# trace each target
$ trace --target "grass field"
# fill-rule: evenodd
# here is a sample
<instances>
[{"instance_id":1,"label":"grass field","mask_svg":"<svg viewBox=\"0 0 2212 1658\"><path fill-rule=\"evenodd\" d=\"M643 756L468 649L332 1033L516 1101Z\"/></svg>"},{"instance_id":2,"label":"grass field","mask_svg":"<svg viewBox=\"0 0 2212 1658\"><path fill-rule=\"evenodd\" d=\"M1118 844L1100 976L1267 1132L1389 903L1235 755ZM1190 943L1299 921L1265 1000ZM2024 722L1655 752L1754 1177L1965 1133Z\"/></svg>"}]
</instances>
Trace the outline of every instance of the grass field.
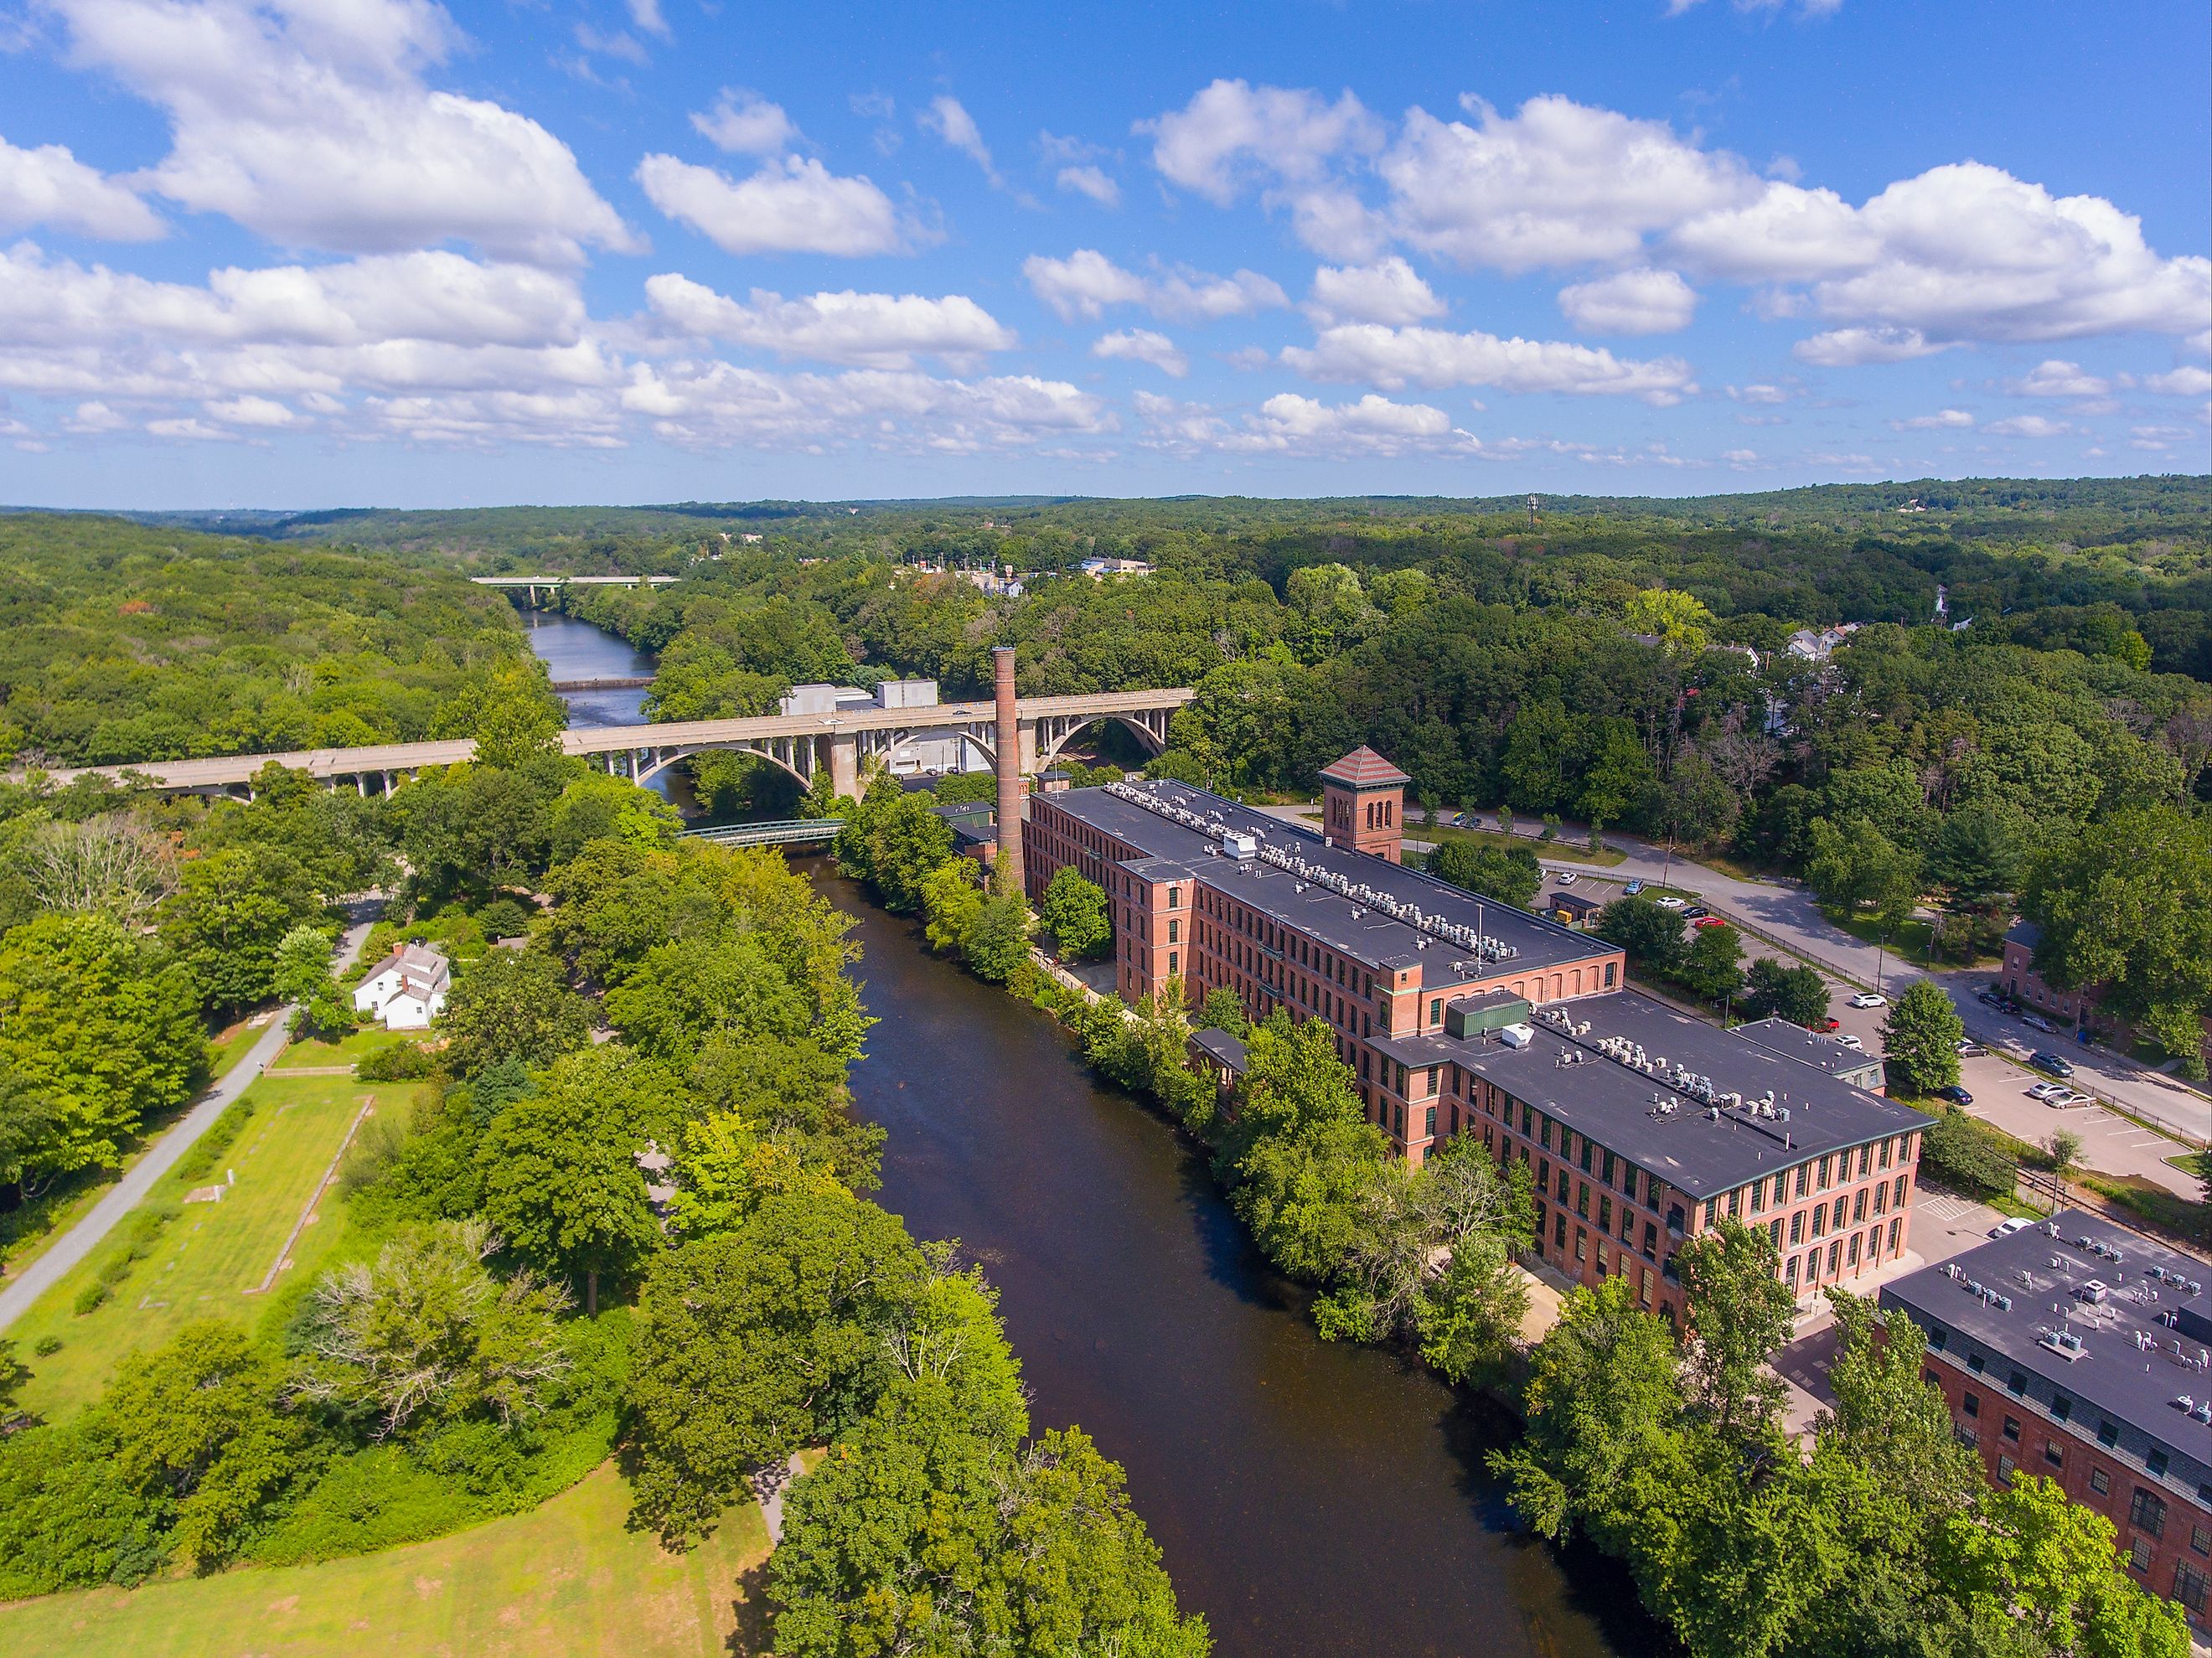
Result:
<instances>
[{"instance_id":1,"label":"grass field","mask_svg":"<svg viewBox=\"0 0 2212 1658\"><path fill-rule=\"evenodd\" d=\"M219 1202L184 1205L161 1229L151 1249L93 1311L74 1311L80 1292L95 1282L103 1266L128 1253L134 1220L127 1219L29 1311L9 1333L33 1374L21 1397L25 1407L53 1419L94 1399L117 1363L131 1350L160 1345L193 1318L225 1315L251 1326L268 1302L257 1291L335 1156L364 1100L374 1095L383 1108L404 1108L412 1094L409 1084L358 1084L343 1078L285 1078L272 1072L247 1090L255 1108L242 1134L209 1171L192 1180L172 1171L136 1214L180 1203L189 1186L223 1183L229 1170L237 1175ZM272 1290L317 1270L342 1231L333 1204L325 1199L324 1217L304 1228ZM41 1357L33 1350L46 1336L60 1339L60 1350Z\"/></svg>"},{"instance_id":2,"label":"grass field","mask_svg":"<svg viewBox=\"0 0 2212 1658\"><path fill-rule=\"evenodd\" d=\"M1441 845L1455 840L1484 845L1524 847L1540 859L1584 864L1595 867L1609 867L1625 862L1626 854L1608 846L1603 852L1590 852L1587 844L1562 838L1547 842L1528 835L1506 835L1492 829L1469 829L1454 826L1441 820L1432 827L1420 823L1417 814L1408 817L1402 826L1404 838ZM1319 811L1302 813L1303 821L1319 823Z\"/></svg>"},{"instance_id":3,"label":"grass field","mask_svg":"<svg viewBox=\"0 0 2212 1658\"><path fill-rule=\"evenodd\" d=\"M315 1038L292 1042L283 1050L272 1067L273 1071L356 1063L369 1052L400 1038L376 1025L350 1032L336 1042Z\"/></svg>"},{"instance_id":4,"label":"grass field","mask_svg":"<svg viewBox=\"0 0 2212 1658\"><path fill-rule=\"evenodd\" d=\"M0 1606L0 1649L14 1658L87 1658L123 1653L136 1658L234 1658L234 1655L283 1654L285 1658L403 1658L448 1654L475 1658L642 1658L764 1653L756 1602L746 1601L739 1578L767 1555L767 1535L757 1507L732 1511L714 1538L685 1556L665 1553L648 1534L627 1530L628 1490L610 1464L540 1509L428 1543L308 1566L238 1571L124 1590L107 1588Z\"/></svg>"}]
</instances>

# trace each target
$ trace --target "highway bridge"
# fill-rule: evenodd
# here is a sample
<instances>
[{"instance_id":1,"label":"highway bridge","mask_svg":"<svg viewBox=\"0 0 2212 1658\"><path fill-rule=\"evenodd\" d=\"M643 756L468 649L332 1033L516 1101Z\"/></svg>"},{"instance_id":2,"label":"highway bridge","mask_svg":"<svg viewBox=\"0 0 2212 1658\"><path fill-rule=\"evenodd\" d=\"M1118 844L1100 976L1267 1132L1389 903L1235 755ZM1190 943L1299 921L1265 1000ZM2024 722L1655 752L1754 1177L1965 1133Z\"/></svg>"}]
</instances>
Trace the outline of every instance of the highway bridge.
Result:
<instances>
[{"instance_id":1,"label":"highway bridge","mask_svg":"<svg viewBox=\"0 0 2212 1658\"><path fill-rule=\"evenodd\" d=\"M638 782L649 781L672 763L703 752L747 753L777 766L807 786L826 768L839 794L857 795L868 768L890 765L915 741L955 734L996 770L999 733L993 701L972 701L908 708L857 707L836 712L570 729L560 734L562 750ZM58 786L85 774L137 779L164 793L251 795L253 774L272 762L335 786L353 786L364 793L386 793L423 768L452 764L473 756L474 740L464 738L48 770L42 774ZM1051 765L1066 743L1088 726L1110 720L1130 730L1151 754L1164 749L1170 719L1195 695L1186 688L1018 699L1015 706L1018 771L1032 774Z\"/></svg>"}]
</instances>

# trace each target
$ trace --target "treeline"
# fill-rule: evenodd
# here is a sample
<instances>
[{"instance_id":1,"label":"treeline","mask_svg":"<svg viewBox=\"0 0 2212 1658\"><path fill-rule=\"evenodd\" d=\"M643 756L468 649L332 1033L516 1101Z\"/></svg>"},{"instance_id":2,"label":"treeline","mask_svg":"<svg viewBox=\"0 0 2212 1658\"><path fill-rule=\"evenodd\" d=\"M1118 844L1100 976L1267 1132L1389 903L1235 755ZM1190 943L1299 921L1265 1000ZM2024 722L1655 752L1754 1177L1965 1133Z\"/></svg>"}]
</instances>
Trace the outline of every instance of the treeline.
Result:
<instances>
[{"instance_id":1,"label":"treeline","mask_svg":"<svg viewBox=\"0 0 2212 1658\"><path fill-rule=\"evenodd\" d=\"M544 683L506 599L440 568L350 552L143 527L117 519L64 514L0 517L0 748L15 768L123 763L236 752L265 752L476 734L478 707L504 679Z\"/></svg>"},{"instance_id":2,"label":"treeline","mask_svg":"<svg viewBox=\"0 0 2212 1658\"><path fill-rule=\"evenodd\" d=\"M769 1577L779 1653L1050 1649L1203 1655L1204 1623L1184 1615L1116 1467L1077 1430L1035 1434L989 1286L947 1243L920 1243L873 1201L881 1133L851 1118L847 1074L870 1025L854 980L850 926L775 853L680 842L663 802L556 753L550 730L367 803L265 769L255 802L215 807L199 829L239 847L313 842L318 814L343 800L357 855L383 874L404 866L395 903L434 936L522 936L460 965L434 1049L398 1042L371 1056L381 1075L421 1078L414 1112L375 1117L341 1171L348 1229L337 1266L279 1297L252 1329L208 1320L122 1364L96 1402L64 1422L24 1425L0 1443L0 1595L349 1553L422 1537L544 1500L622 1448L631 1461L637 1519L677 1545L697 1538L805 1448L827 1455L793 1490ZM269 975L315 1019L338 1021L328 942L271 914L259 934ZM41 914L8 934L40 940L70 922ZM137 832L130 809L82 820L107 832ZM43 1093L29 1077L0 1114Z\"/></svg>"}]
</instances>

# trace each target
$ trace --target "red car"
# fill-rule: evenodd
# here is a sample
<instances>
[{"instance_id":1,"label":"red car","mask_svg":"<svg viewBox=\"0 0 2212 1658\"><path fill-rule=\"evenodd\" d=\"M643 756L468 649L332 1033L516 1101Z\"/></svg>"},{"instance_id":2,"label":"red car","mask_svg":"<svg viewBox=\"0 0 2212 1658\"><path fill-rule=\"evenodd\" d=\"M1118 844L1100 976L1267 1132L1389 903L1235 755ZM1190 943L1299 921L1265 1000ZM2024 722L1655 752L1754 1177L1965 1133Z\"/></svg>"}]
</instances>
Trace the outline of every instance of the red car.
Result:
<instances>
[{"instance_id":1,"label":"red car","mask_svg":"<svg viewBox=\"0 0 2212 1658\"><path fill-rule=\"evenodd\" d=\"M1721 916L1710 914L1698 919L1692 923L1693 929L1703 930L1724 926L1729 924Z\"/></svg>"},{"instance_id":2,"label":"red car","mask_svg":"<svg viewBox=\"0 0 2212 1658\"><path fill-rule=\"evenodd\" d=\"M1833 1032L1840 1029L1840 1022L1837 1017L1830 1017L1821 1021L1816 1029L1825 1032Z\"/></svg>"}]
</instances>

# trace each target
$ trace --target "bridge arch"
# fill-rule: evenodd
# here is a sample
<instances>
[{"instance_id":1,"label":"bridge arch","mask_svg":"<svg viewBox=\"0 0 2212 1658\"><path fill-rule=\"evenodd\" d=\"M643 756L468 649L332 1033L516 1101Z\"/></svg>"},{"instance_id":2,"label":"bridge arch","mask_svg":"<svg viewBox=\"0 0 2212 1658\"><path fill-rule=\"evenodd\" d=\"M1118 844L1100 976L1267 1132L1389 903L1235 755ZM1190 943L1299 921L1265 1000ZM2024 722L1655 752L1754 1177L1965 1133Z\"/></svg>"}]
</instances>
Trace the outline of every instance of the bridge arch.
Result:
<instances>
[{"instance_id":1,"label":"bridge arch","mask_svg":"<svg viewBox=\"0 0 2212 1658\"><path fill-rule=\"evenodd\" d=\"M1041 743L1036 762L1039 771L1050 767L1066 744L1082 732L1109 721L1120 724L1135 736L1148 755L1155 757L1164 751L1167 709L1144 714L1104 714L1076 722L1072 720L1048 742ZM1160 729L1155 732L1152 722L1156 717Z\"/></svg>"},{"instance_id":2,"label":"bridge arch","mask_svg":"<svg viewBox=\"0 0 2212 1658\"><path fill-rule=\"evenodd\" d=\"M803 790L811 786L811 774L799 769L791 762L767 750L738 743L719 744L708 743L653 751L655 756L651 765L639 768L632 780L641 786L680 761L709 753L731 753L760 759L779 768L794 779ZM619 759L623 751L612 751L612 757Z\"/></svg>"}]
</instances>

